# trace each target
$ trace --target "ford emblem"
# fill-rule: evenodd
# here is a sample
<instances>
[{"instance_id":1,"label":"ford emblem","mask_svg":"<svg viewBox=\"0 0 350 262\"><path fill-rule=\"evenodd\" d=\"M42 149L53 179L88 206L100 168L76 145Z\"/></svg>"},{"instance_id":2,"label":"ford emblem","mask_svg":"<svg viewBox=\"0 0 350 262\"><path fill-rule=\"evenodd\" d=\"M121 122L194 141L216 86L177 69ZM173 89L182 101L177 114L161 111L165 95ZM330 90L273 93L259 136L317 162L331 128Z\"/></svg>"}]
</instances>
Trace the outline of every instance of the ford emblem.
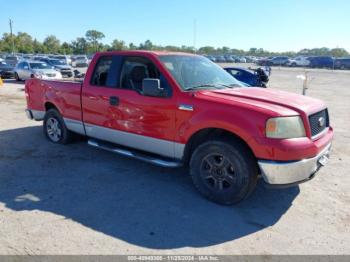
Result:
<instances>
[{"instance_id":1,"label":"ford emblem","mask_svg":"<svg viewBox=\"0 0 350 262\"><path fill-rule=\"evenodd\" d=\"M324 127L325 123L325 118L324 117L320 117L318 120L318 123L319 127Z\"/></svg>"}]
</instances>

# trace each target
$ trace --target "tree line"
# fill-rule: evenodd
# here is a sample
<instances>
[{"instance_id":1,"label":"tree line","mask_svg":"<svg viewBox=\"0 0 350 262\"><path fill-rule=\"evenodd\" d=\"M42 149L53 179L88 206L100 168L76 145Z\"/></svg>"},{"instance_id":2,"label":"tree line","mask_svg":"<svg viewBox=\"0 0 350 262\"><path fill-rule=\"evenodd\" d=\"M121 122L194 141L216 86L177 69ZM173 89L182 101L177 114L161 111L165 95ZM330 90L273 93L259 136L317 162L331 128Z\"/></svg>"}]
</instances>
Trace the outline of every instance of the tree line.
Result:
<instances>
[{"instance_id":1,"label":"tree line","mask_svg":"<svg viewBox=\"0 0 350 262\"><path fill-rule=\"evenodd\" d=\"M57 54L92 54L98 51L129 50L161 50L185 52L215 55L230 54L245 56L294 56L298 55L313 56L324 56L345 57L350 55L344 48L334 48L332 49L324 47L322 48L304 49L297 52L273 52L265 50L261 48L251 48L248 50L236 49L224 46L217 48L210 46L206 46L196 49L192 46L171 46L173 45L163 46L154 44L149 40L147 40L143 43L136 45L133 43L126 43L125 41L116 39L109 44L104 44L101 42L105 36L103 33L96 30L88 30L84 36L78 37L74 40L70 42L61 42L56 36L52 35L47 36L42 42L34 38L30 35L24 32L19 32L11 36L9 33L4 33L0 41L0 52L10 53L14 50L15 53L46 54L44 53Z\"/></svg>"}]
</instances>

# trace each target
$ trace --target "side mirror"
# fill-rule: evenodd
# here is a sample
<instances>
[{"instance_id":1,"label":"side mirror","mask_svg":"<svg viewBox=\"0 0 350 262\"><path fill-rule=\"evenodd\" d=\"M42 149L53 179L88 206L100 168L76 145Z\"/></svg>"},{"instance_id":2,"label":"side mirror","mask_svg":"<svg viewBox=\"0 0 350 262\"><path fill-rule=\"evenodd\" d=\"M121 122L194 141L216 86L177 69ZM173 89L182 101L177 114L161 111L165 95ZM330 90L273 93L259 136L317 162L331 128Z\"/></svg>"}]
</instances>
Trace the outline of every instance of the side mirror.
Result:
<instances>
[{"instance_id":1,"label":"side mirror","mask_svg":"<svg viewBox=\"0 0 350 262\"><path fill-rule=\"evenodd\" d=\"M165 97L166 95L165 90L160 87L160 80L158 79L148 78L144 78L142 84L142 89L143 95L147 96L158 97Z\"/></svg>"}]
</instances>

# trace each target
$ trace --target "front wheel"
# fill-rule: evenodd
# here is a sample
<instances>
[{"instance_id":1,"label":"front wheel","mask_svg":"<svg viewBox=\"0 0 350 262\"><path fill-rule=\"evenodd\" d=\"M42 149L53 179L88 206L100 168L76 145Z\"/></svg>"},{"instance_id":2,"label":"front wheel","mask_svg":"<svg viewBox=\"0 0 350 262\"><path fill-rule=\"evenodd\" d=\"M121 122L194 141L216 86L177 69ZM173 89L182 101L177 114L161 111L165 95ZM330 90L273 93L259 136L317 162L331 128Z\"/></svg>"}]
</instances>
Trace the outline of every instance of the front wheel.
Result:
<instances>
[{"instance_id":1,"label":"front wheel","mask_svg":"<svg viewBox=\"0 0 350 262\"><path fill-rule=\"evenodd\" d=\"M62 117L59 112L55 109L51 109L46 112L44 119L43 126L43 130L45 135L51 142L59 144L67 144L73 140L73 133L67 129L67 128Z\"/></svg>"},{"instance_id":2,"label":"front wheel","mask_svg":"<svg viewBox=\"0 0 350 262\"><path fill-rule=\"evenodd\" d=\"M190 165L190 171L193 182L195 186L204 197L217 203L225 205L231 205L239 202L248 197L255 187L257 182L258 172L256 160L248 148L244 144L239 141L228 139L226 140L216 140L206 142L198 147L194 152L191 158Z\"/></svg>"}]
</instances>

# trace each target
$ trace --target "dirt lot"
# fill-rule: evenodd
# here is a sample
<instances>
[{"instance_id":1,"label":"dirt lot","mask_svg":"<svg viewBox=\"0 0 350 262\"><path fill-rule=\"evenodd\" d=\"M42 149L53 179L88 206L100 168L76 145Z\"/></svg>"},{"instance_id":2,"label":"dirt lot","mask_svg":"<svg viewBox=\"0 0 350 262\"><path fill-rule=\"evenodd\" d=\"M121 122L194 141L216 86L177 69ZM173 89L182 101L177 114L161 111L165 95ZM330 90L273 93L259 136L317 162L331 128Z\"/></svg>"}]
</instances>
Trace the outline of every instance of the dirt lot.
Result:
<instances>
[{"instance_id":1,"label":"dirt lot","mask_svg":"<svg viewBox=\"0 0 350 262\"><path fill-rule=\"evenodd\" d=\"M176 254L350 254L350 178L347 166L350 162L350 72L318 70L310 73L312 80L308 95L325 100L329 106L331 121L336 133L331 160L328 166L322 170L314 180L296 187L282 190L268 190L260 183L251 198L237 206L223 207L207 201L197 194L193 187L185 169L168 170L94 149L81 142L66 146L54 145L46 141L42 133L41 123L27 120L24 113L25 105L23 85L9 80L0 90L0 254L154 254L159 253ZM274 68L270 87L301 93L301 81L295 77L303 71L299 69L282 69Z\"/></svg>"}]
</instances>

